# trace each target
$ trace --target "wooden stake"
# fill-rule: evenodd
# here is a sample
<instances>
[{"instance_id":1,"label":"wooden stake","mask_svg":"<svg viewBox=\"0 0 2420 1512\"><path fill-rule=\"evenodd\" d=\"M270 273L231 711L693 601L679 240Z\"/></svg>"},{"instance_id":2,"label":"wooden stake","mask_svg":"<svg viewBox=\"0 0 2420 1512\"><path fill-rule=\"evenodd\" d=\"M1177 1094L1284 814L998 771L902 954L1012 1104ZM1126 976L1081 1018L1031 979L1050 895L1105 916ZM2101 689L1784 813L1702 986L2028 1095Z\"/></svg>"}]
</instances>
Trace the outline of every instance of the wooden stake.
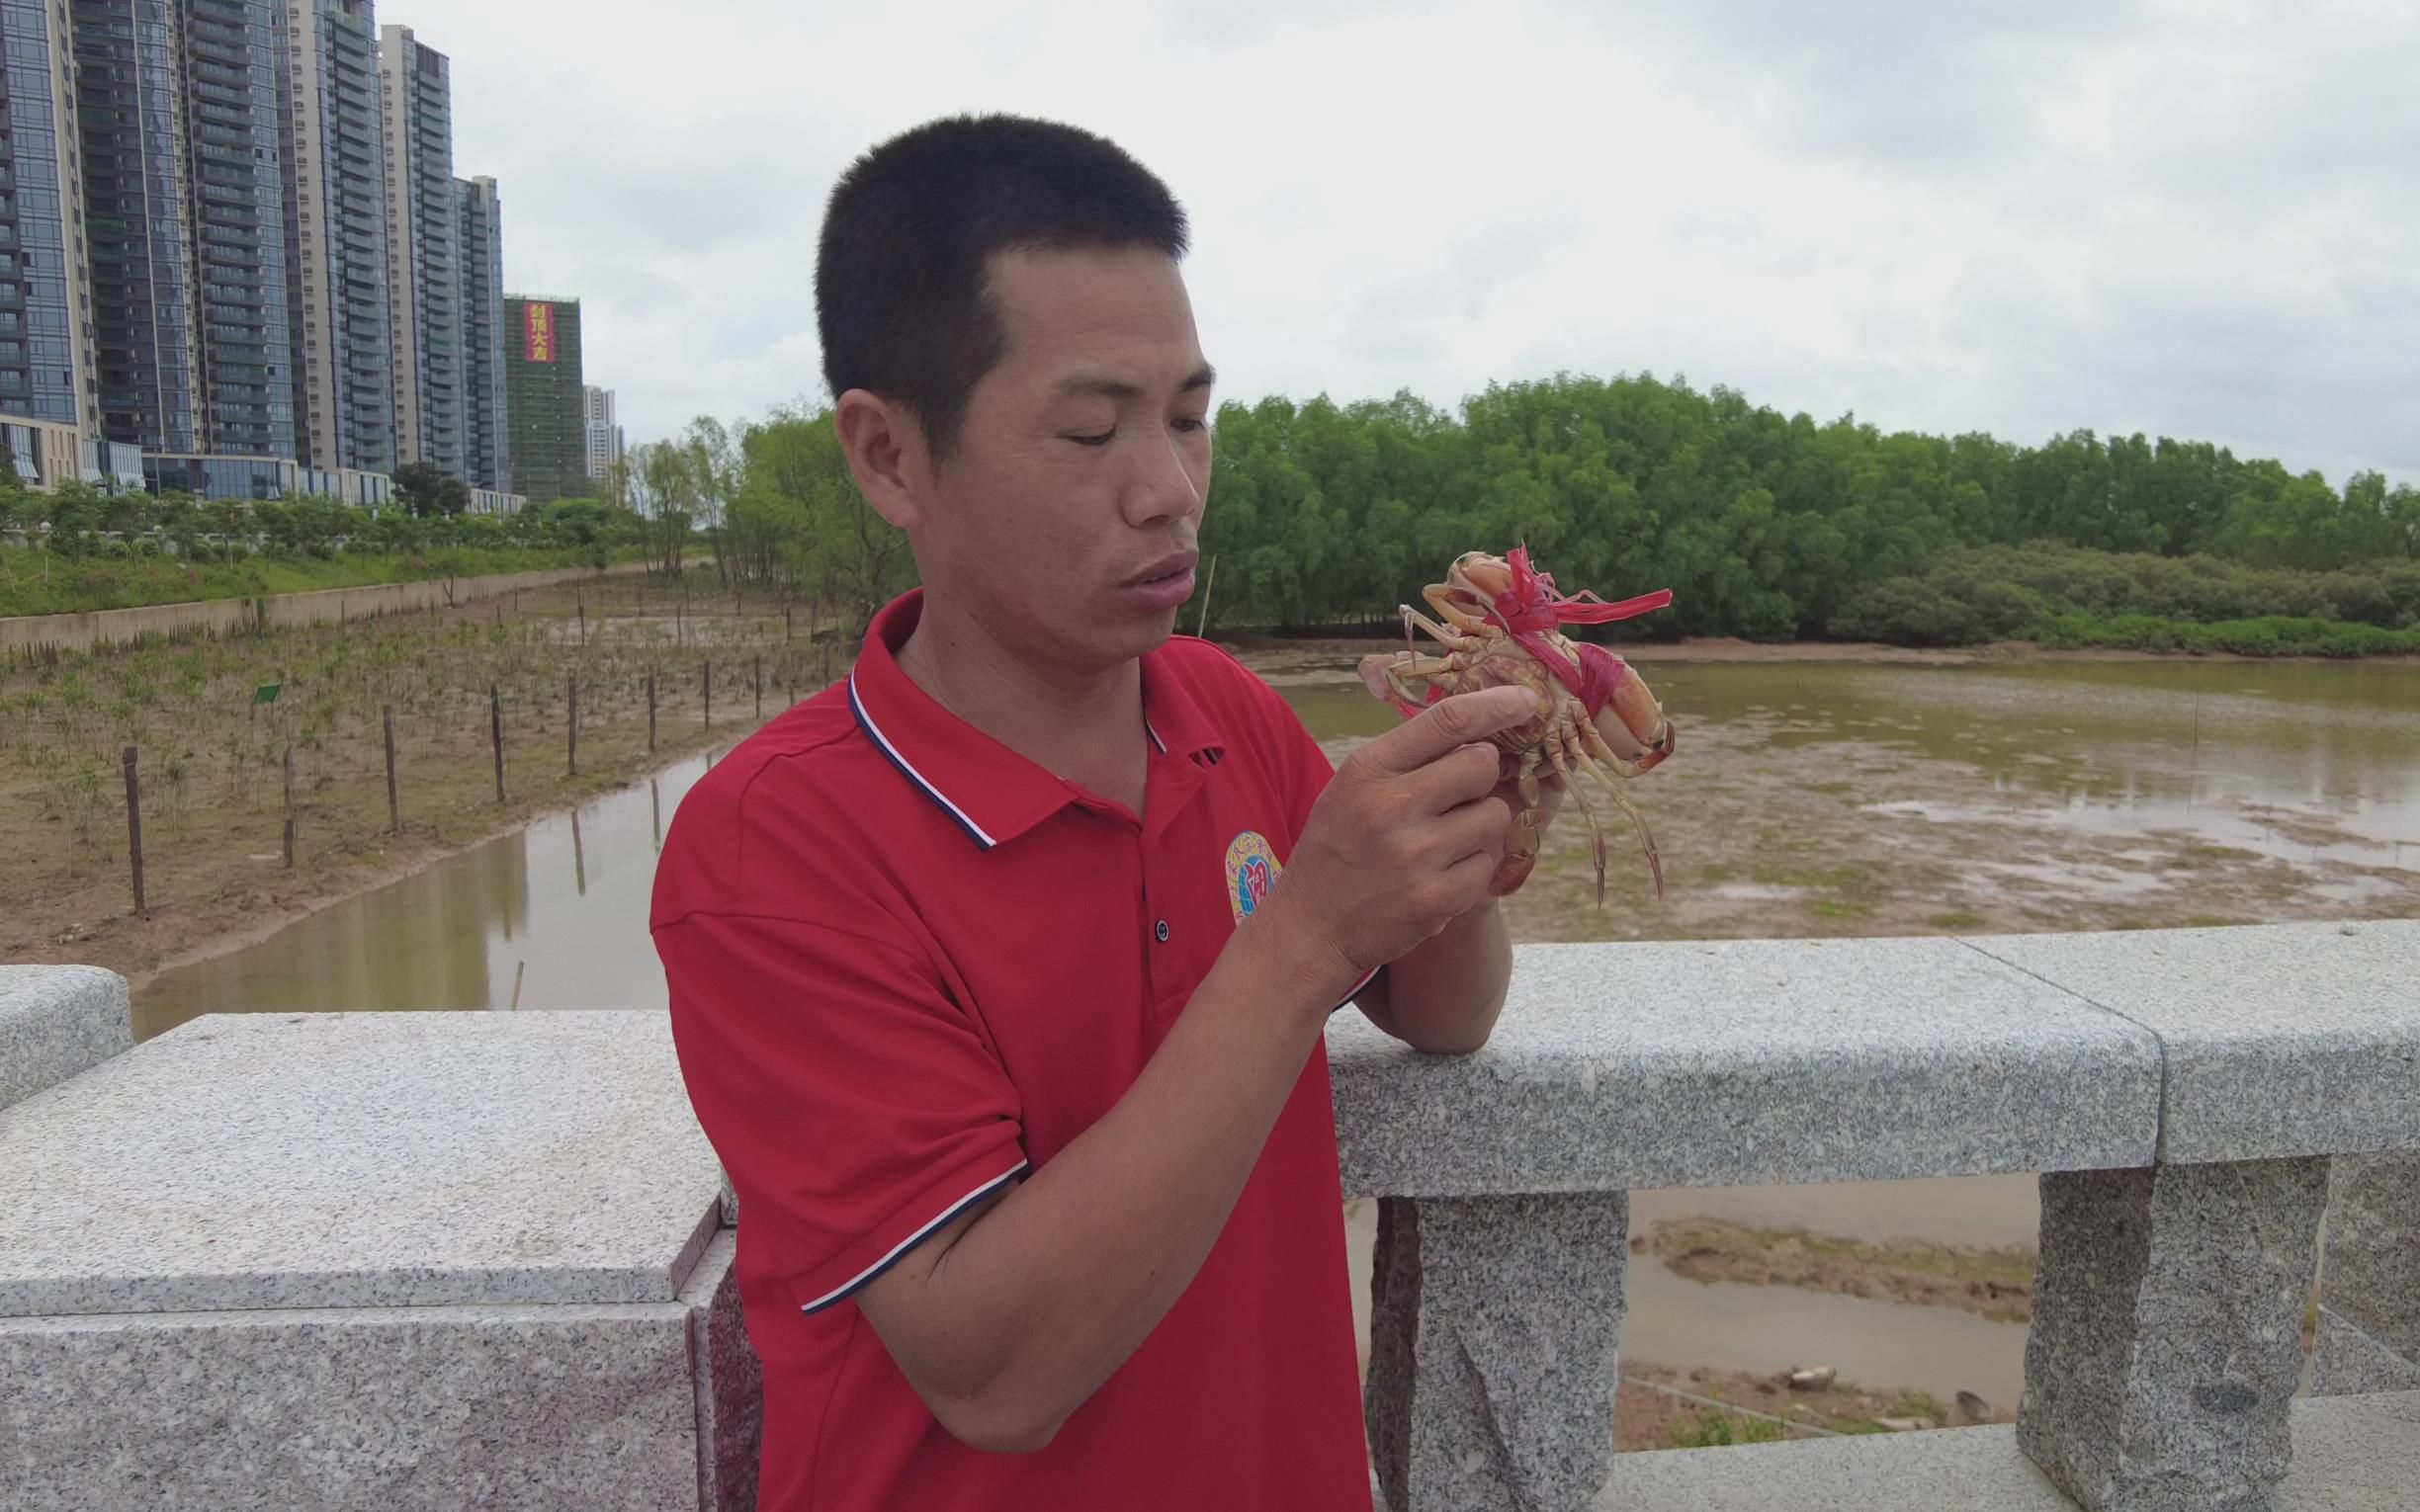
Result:
<instances>
[{"instance_id":1,"label":"wooden stake","mask_svg":"<svg viewBox=\"0 0 2420 1512\"><path fill-rule=\"evenodd\" d=\"M504 772L504 755L501 729L500 699L496 686L491 683L491 739L493 755L496 799L500 804L506 801Z\"/></svg>"},{"instance_id":2,"label":"wooden stake","mask_svg":"<svg viewBox=\"0 0 2420 1512\"><path fill-rule=\"evenodd\" d=\"M1204 587L1201 606L1197 621L1196 638L1200 638L1204 634L1211 593L1215 585L1215 574L1218 557L1214 554Z\"/></svg>"},{"instance_id":3,"label":"wooden stake","mask_svg":"<svg viewBox=\"0 0 2420 1512\"><path fill-rule=\"evenodd\" d=\"M579 631L579 643L584 646L586 638L584 605L584 594L575 592L575 600L578 612Z\"/></svg>"},{"instance_id":4,"label":"wooden stake","mask_svg":"<svg viewBox=\"0 0 2420 1512\"><path fill-rule=\"evenodd\" d=\"M514 986L510 1006L512 1010L517 1010L524 976L526 968L526 959L517 963Z\"/></svg>"},{"instance_id":5,"label":"wooden stake","mask_svg":"<svg viewBox=\"0 0 2420 1512\"><path fill-rule=\"evenodd\" d=\"M294 807L292 747L290 743L284 748L283 773L285 817L283 834L284 848L284 862L286 869L293 870L296 860L297 827Z\"/></svg>"},{"instance_id":6,"label":"wooden stake","mask_svg":"<svg viewBox=\"0 0 2420 1512\"><path fill-rule=\"evenodd\" d=\"M648 727L648 749L651 753L656 747L656 723L657 702L656 673L651 669L648 673L647 687Z\"/></svg>"},{"instance_id":7,"label":"wooden stake","mask_svg":"<svg viewBox=\"0 0 2420 1512\"><path fill-rule=\"evenodd\" d=\"M793 630L793 607L785 602L784 609L785 630L785 644L792 639Z\"/></svg>"},{"instance_id":8,"label":"wooden stake","mask_svg":"<svg viewBox=\"0 0 2420 1512\"><path fill-rule=\"evenodd\" d=\"M390 811L390 833L399 834L399 810L393 714L391 704L383 705L383 714L387 786Z\"/></svg>"},{"instance_id":9,"label":"wooden stake","mask_svg":"<svg viewBox=\"0 0 2420 1512\"><path fill-rule=\"evenodd\" d=\"M761 721L763 683L761 653L756 653L753 658L754 716Z\"/></svg>"},{"instance_id":10,"label":"wooden stake","mask_svg":"<svg viewBox=\"0 0 2420 1512\"><path fill-rule=\"evenodd\" d=\"M712 690L711 659L707 658L703 666L703 708L704 727L711 728L711 694Z\"/></svg>"},{"instance_id":11,"label":"wooden stake","mask_svg":"<svg viewBox=\"0 0 2420 1512\"><path fill-rule=\"evenodd\" d=\"M579 719L578 687L575 674L568 681L568 771L570 776L577 776L576 751Z\"/></svg>"},{"instance_id":12,"label":"wooden stake","mask_svg":"<svg viewBox=\"0 0 2420 1512\"><path fill-rule=\"evenodd\" d=\"M132 889L136 913L146 912L143 857L140 820L139 782L137 768L137 747L129 744L124 750L123 759L128 811Z\"/></svg>"}]
</instances>

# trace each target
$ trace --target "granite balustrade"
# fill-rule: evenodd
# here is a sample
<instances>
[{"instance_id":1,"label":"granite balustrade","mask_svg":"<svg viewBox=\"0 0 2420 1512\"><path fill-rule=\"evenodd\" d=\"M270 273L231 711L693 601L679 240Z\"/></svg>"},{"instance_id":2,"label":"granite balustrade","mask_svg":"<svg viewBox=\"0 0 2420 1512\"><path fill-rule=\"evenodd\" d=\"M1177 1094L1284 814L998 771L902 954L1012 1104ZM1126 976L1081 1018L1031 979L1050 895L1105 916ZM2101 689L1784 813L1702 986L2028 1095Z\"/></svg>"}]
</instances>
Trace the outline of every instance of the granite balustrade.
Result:
<instances>
[{"instance_id":1,"label":"granite balustrade","mask_svg":"<svg viewBox=\"0 0 2420 1512\"><path fill-rule=\"evenodd\" d=\"M2409 1506L2420 1455L2420 920L2067 936L1522 947L1499 1034L1473 1056L1419 1055L1346 1014L1329 1032L1345 1191L1381 1201L1366 1409L1383 1504L1393 1512L1717 1512L1744 1509L2335 1512ZM210 1014L123 1053L123 984L77 968L0 968L0 1086L39 1086L0 1117L0 1507L750 1507L761 1398L731 1277L735 1215L720 1171L685 1105L661 1013ZM1630 1188L1887 1179L2037 1172L2043 1224L2025 1390L2014 1425L1707 1450L1612 1454ZM2315 1358L2300 1344L2325 1231L2325 1265ZM47 996L67 1029L10 1007Z\"/></svg>"},{"instance_id":2,"label":"granite balustrade","mask_svg":"<svg viewBox=\"0 0 2420 1512\"><path fill-rule=\"evenodd\" d=\"M2420 1454L2420 921L2049 936L1524 946L1497 1036L1470 1057L1422 1056L1344 1014L1329 1033L1345 1190L1380 1200L1366 1410L1384 1505L1392 1512L1652 1512L1780 1505L1874 1512L2079 1507L2091 1512L2295 1512L2411 1506ZM2037 1172L2043 1218L2024 1390L2015 1423L1908 1435L1615 1456L1609 1427L1623 1308L1627 1190ZM2334 1227L2315 1368L2306 1373L2301 1326L2319 1270L2323 1214Z\"/></svg>"}]
</instances>

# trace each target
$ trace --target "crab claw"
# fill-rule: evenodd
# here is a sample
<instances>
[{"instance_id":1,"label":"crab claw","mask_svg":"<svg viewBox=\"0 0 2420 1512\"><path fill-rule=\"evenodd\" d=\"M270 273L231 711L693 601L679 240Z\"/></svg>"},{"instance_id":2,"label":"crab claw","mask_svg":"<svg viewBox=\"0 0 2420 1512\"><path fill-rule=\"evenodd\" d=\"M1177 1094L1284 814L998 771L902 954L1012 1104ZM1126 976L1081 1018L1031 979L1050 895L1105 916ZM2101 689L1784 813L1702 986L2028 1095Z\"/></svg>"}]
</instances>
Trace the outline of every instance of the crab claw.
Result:
<instances>
[{"instance_id":1,"label":"crab claw","mask_svg":"<svg viewBox=\"0 0 2420 1512\"><path fill-rule=\"evenodd\" d=\"M1389 672L1396 657L1386 654L1373 654L1360 658L1358 671L1366 690L1374 697L1393 706L1407 717L1416 716L1422 710L1400 697L1391 683Z\"/></svg>"},{"instance_id":2,"label":"crab claw","mask_svg":"<svg viewBox=\"0 0 2420 1512\"><path fill-rule=\"evenodd\" d=\"M1634 666L1624 665L1623 674L1593 721L1599 736L1614 753L1634 765L1639 776L1655 768L1675 751L1676 731Z\"/></svg>"},{"instance_id":3,"label":"crab claw","mask_svg":"<svg viewBox=\"0 0 2420 1512\"><path fill-rule=\"evenodd\" d=\"M1530 814L1516 807L1507 838L1506 850L1491 876L1488 885L1489 895L1496 897L1510 896L1523 884L1533 870L1540 850L1542 835Z\"/></svg>"}]
</instances>

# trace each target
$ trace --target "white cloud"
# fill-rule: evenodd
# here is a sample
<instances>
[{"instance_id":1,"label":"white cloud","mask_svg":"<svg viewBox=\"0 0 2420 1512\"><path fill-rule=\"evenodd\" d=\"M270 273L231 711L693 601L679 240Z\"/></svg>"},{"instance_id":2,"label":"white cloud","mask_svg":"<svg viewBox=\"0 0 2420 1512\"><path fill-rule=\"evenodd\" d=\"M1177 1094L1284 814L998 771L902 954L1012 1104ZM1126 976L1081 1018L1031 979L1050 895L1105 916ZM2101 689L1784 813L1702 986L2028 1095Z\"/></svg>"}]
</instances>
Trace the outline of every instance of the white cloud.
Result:
<instances>
[{"instance_id":1,"label":"white cloud","mask_svg":"<svg viewBox=\"0 0 2420 1512\"><path fill-rule=\"evenodd\" d=\"M2420 22L2404 4L2121 4L2069 0L1967 6L1877 0L1854 10L1782 0L1474 0L1468 4L1171 4L798 6L775 0L699 0L674 12L622 0L420 0L381 8L454 58L457 171L500 178L510 285L584 297L589 380L616 387L634 441L666 434L697 412L745 417L819 390L811 275L822 199L845 162L881 136L940 113L1002 108L1065 119L1116 137L1170 182L1196 225L1189 282L1224 395L1379 396L1407 387L1447 406L1495 379L1644 370L1742 388L1756 402L1931 431L1988 430L2021 442L2075 428L2209 439L2341 476L2358 465L2420 478L2420 276L2409 259L2420 137Z\"/></svg>"}]
</instances>

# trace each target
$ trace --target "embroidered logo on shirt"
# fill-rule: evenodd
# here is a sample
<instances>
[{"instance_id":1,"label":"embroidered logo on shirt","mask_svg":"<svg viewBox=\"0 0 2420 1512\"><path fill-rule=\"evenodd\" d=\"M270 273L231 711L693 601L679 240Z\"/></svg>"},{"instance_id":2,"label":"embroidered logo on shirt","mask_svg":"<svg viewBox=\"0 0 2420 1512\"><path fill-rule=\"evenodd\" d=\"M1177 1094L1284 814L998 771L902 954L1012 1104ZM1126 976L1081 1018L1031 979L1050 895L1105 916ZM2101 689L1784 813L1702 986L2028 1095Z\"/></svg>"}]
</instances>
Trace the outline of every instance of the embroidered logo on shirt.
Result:
<instances>
[{"instance_id":1,"label":"embroidered logo on shirt","mask_svg":"<svg viewBox=\"0 0 2420 1512\"><path fill-rule=\"evenodd\" d=\"M1235 837L1226 851L1225 864L1228 894L1237 924L1253 914L1268 896L1283 868L1266 839L1256 831L1247 830Z\"/></svg>"}]
</instances>

